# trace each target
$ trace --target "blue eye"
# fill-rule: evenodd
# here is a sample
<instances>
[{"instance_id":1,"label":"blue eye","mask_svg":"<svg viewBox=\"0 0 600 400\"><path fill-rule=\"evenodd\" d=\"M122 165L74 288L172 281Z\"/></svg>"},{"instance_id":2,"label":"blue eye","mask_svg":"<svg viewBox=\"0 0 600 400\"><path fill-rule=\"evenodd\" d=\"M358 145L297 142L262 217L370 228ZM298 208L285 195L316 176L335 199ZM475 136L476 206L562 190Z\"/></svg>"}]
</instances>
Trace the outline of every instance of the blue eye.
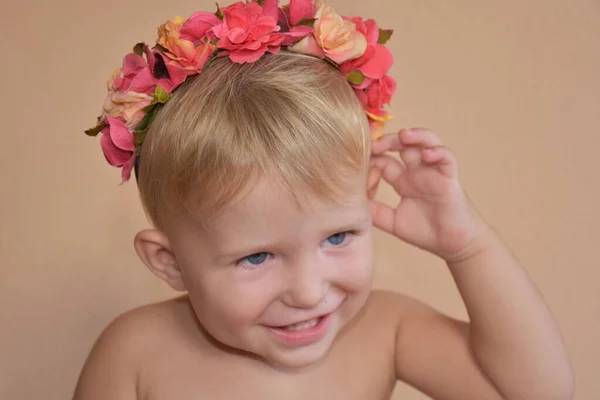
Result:
<instances>
[{"instance_id":1,"label":"blue eye","mask_svg":"<svg viewBox=\"0 0 600 400\"><path fill-rule=\"evenodd\" d=\"M327 241L331 244L336 246L341 244L345 241L347 234L347 232L342 232L335 234L327 238Z\"/></svg>"},{"instance_id":2,"label":"blue eye","mask_svg":"<svg viewBox=\"0 0 600 400\"><path fill-rule=\"evenodd\" d=\"M265 262L268 256L268 253L264 252L260 253L256 253L246 257L241 261L247 261L249 264L254 265L259 265Z\"/></svg>"}]
</instances>

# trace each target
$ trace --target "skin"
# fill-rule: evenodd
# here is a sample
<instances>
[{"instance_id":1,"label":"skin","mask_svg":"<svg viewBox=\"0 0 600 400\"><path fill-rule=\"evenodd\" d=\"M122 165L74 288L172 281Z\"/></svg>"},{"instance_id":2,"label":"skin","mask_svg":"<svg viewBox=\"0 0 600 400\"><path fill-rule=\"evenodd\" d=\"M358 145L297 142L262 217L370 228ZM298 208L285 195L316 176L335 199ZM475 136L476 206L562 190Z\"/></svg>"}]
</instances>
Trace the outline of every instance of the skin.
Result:
<instances>
[{"instance_id":1,"label":"skin","mask_svg":"<svg viewBox=\"0 0 600 400\"><path fill-rule=\"evenodd\" d=\"M367 176L347 177L348 193L339 204L308 197L298 204L266 178L246 197L202 227L190 220L173 220L164 231L151 229L140 232L135 239L137 253L150 270L177 290L188 291L183 297L129 311L115 320L99 338L84 367L74 396L76 400L239 398L389 399L395 382L400 379L436 399L572 399L574 390L573 375L563 342L546 304L512 253L470 203L459 182L457 161L434 133L426 129L407 129L385 136L372 143L371 167ZM371 227L378 228L444 259L469 312L469 322L455 321L414 300L396 293L371 291L372 265ZM305 346L288 346L278 341L269 328L300 321L333 311L331 327L321 340ZM390 184L402 199L395 208L372 200L379 182Z\"/></svg>"}]
</instances>

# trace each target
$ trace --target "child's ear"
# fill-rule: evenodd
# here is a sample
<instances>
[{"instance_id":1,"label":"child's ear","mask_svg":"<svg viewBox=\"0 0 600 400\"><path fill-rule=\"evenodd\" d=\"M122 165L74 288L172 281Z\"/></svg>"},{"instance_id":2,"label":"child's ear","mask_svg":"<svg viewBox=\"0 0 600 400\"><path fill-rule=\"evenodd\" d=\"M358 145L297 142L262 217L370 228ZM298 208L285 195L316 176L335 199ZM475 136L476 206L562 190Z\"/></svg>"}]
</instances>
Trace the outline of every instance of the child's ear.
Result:
<instances>
[{"instance_id":1,"label":"child's ear","mask_svg":"<svg viewBox=\"0 0 600 400\"><path fill-rule=\"evenodd\" d=\"M161 231L154 229L139 231L134 240L134 246L139 257L142 261L150 270L154 274L167 283L174 289L178 291L185 291L182 276L182 272L172 251L167 237Z\"/></svg>"},{"instance_id":2,"label":"child's ear","mask_svg":"<svg viewBox=\"0 0 600 400\"><path fill-rule=\"evenodd\" d=\"M379 184L381 179L382 171L371 163L368 171L367 182L367 196L369 200L374 200Z\"/></svg>"}]
</instances>

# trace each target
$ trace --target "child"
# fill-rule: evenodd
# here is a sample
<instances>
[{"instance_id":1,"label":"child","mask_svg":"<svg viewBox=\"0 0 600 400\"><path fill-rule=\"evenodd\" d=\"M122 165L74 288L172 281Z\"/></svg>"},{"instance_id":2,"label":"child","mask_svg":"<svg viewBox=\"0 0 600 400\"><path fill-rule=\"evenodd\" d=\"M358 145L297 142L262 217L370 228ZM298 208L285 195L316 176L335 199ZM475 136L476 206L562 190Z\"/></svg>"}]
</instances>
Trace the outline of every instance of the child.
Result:
<instances>
[{"instance_id":1,"label":"child","mask_svg":"<svg viewBox=\"0 0 600 400\"><path fill-rule=\"evenodd\" d=\"M142 307L119 316L102 334L86 362L75 393L75 400L185 399L389 399L396 381L401 379L435 399L572 399L573 376L563 343L548 308L517 261L491 227L477 213L460 186L455 158L434 133L426 129L406 129L382 136L379 131L389 116L383 108L394 94L395 82L387 75L392 59L385 45L392 31L380 30L374 21L341 17L325 3L297 0L282 8L276 0L252 1L219 8L216 14L197 12L187 20L177 17L160 26L155 49L139 43L108 82L109 93L96 127L86 132L91 135L101 134L102 149L110 164L120 167L125 181L134 167L142 201L154 227L137 233L134 244L139 257L154 274L185 295L175 299ZM393 293L372 291L372 225L445 259L469 313L470 323L453 320L412 299ZM396 208L372 200L381 178L392 186L403 199Z\"/></svg>"}]
</instances>

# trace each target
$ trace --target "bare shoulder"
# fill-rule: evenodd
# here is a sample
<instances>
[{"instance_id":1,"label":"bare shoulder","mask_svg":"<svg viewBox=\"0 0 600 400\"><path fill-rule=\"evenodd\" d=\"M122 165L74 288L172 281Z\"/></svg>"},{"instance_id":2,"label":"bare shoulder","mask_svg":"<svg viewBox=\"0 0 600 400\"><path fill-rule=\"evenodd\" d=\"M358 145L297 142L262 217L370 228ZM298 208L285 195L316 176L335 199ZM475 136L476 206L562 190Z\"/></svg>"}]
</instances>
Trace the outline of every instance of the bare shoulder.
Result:
<instances>
[{"instance_id":1,"label":"bare shoulder","mask_svg":"<svg viewBox=\"0 0 600 400\"><path fill-rule=\"evenodd\" d=\"M399 343L398 339L400 331L406 331L406 327L414 324L410 315L415 313L415 308L419 308L420 303L412 298L395 292L378 290L373 290L358 315L346 328L340 337L337 343L345 360L348 355L361 358L360 365L369 365L370 369L378 378L371 379L379 379L383 377L386 382L396 382L398 376L396 368ZM346 366L353 363L345 361Z\"/></svg>"},{"instance_id":2,"label":"bare shoulder","mask_svg":"<svg viewBox=\"0 0 600 400\"><path fill-rule=\"evenodd\" d=\"M355 333L361 338L369 338L370 343L377 343L382 346L386 347L387 351L394 351L397 341L397 334L401 327L407 323L408 317L423 308L428 309L423 304L414 299L396 292L381 290L373 290L370 294L358 317L355 321L354 328L350 330Z\"/></svg>"},{"instance_id":3,"label":"bare shoulder","mask_svg":"<svg viewBox=\"0 0 600 400\"><path fill-rule=\"evenodd\" d=\"M384 318L388 320L393 320L397 326L402 322L403 318L415 312L435 312L432 308L413 298L396 292L384 290L373 290L365 306L367 312L380 318Z\"/></svg>"},{"instance_id":4,"label":"bare shoulder","mask_svg":"<svg viewBox=\"0 0 600 400\"><path fill-rule=\"evenodd\" d=\"M370 301L373 314L382 319L388 319L393 326L395 339L394 360L396 378L416 388L432 398L441 399L500 399L501 397L493 385L480 369L470 346L470 329L468 321L463 321L450 317L415 299L401 294L390 292L374 292Z\"/></svg>"},{"instance_id":5,"label":"bare shoulder","mask_svg":"<svg viewBox=\"0 0 600 400\"><path fill-rule=\"evenodd\" d=\"M187 302L183 297L162 302L146 305L126 312L115 318L103 331L94 345L82 370L75 392L74 400L89 400L110 398L116 400L138 399L138 384L140 372L155 351L158 343L170 343L175 338L185 332L187 313Z\"/></svg>"},{"instance_id":6,"label":"bare shoulder","mask_svg":"<svg viewBox=\"0 0 600 400\"><path fill-rule=\"evenodd\" d=\"M400 293L384 290L374 290L371 294L367 305L369 312L375 314L380 318L382 317L393 320L396 324L396 328L401 328L405 323L409 323L415 319L442 318L446 318L444 315L430 306L416 299Z\"/></svg>"},{"instance_id":7,"label":"bare shoulder","mask_svg":"<svg viewBox=\"0 0 600 400\"><path fill-rule=\"evenodd\" d=\"M428 305L414 298L399 293L388 291L373 291L367 306L371 309L370 312L379 319L388 320L393 326L395 332L396 344L401 346L414 347L415 341L423 341L434 335L438 340L440 335L451 335L465 336L468 323L448 316Z\"/></svg>"},{"instance_id":8,"label":"bare shoulder","mask_svg":"<svg viewBox=\"0 0 600 400\"><path fill-rule=\"evenodd\" d=\"M437 341L443 336L464 336L467 323L448 317L430 306L416 299L400 293L382 290L373 290L365 306L363 320L370 329L387 332L386 335L392 338L395 354L403 359L415 351L415 343L424 343L435 337ZM414 361L411 356L408 365Z\"/></svg>"},{"instance_id":9,"label":"bare shoulder","mask_svg":"<svg viewBox=\"0 0 600 400\"><path fill-rule=\"evenodd\" d=\"M189 318L190 311L189 304L186 297L180 297L138 307L122 314L115 318L104 330L96 343L95 348L100 347L105 350L119 349L119 356L134 358L144 356L146 350L153 348L157 341L164 342L166 338L172 337L183 334L186 326L190 323Z\"/></svg>"}]
</instances>

